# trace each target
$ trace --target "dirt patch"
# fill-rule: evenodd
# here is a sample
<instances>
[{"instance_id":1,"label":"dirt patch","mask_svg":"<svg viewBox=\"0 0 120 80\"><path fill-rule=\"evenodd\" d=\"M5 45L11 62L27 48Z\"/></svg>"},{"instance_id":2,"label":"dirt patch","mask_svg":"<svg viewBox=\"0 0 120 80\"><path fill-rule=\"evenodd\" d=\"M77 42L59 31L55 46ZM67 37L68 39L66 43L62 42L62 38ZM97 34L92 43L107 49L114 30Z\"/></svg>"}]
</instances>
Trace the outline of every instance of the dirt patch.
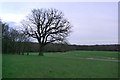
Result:
<instances>
[{"instance_id":1,"label":"dirt patch","mask_svg":"<svg viewBox=\"0 0 120 80\"><path fill-rule=\"evenodd\" d=\"M89 59L96 59L94 58L86 58Z\"/></svg>"},{"instance_id":2,"label":"dirt patch","mask_svg":"<svg viewBox=\"0 0 120 80\"><path fill-rule=\"evenodd\" d=\"M120 60L114 60L117 58L106 59L102 59L90 58L85 58L88 59L98 60L109 61L120 61Z\"/></svg>"}]
</instances>

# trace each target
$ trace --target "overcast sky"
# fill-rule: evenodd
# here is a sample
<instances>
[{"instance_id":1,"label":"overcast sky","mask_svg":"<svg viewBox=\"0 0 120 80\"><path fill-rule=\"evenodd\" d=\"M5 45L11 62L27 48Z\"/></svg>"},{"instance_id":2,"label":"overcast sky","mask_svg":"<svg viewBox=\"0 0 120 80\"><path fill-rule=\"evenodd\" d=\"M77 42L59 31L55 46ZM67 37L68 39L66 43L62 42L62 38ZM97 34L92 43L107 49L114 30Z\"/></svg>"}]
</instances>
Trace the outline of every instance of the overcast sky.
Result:
<instances>
[{"instance_id":1,"label":"overcast sky","mask_svg":"<svg viewBox=\"0 0 120 80\"><path fill-rule=\"evenodd\" d=\"M31 2L32 3L28 2L5 2L7 3L3 2L5 3L0 3L0 17L2 20L3 21L11 23L12 25L16 25L18 26L21 20L25 18L25 16L27 16L33 8L55 8L62 11L67 19L70 21L73 26L72 31L73 31L69 37L68 36L68 40L71 44L88 45L105 44L117 44L118 40L118 3L116 2L38 2L35 3ZM17 26L16 28L18 28Z\"/></svg>"}]
</instances>

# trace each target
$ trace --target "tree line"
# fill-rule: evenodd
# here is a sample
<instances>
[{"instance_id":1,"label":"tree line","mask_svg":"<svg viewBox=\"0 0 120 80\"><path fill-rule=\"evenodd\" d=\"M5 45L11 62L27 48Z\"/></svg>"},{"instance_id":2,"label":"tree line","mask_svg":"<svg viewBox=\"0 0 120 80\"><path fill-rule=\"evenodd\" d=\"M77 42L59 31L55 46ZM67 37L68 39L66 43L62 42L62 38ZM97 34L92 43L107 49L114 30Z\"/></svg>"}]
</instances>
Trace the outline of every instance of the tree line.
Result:
<instances>
[{"instance_id":1,"label":"tree line","mask_svg":"<svg viewBox=\"0 0 120 80\"><path fill-rule=\"evenodd\" d=\"M47 52L63 52L77 50L84 50L87 51L85 50L90 51L119 51L118 46L120 46L116 44L112 45L72 45L68 44L70 45L66 44L49 44L46 46L45 47L44 51ZM38 43L35 43L31 42L33 43L28 44L31 45L31 52L38 52L39 48Z\"/></svg>"},{"instance_id":2,"label":"tree line","mask_svg":"<svg viewBox=\"0 0 120 80\"><path fill-rule=\"evenodd\" d=\"M110 45L77 45L63 44L59 44L55 43L57 44L49 44L46 46L45 47L44 51L47 52L63 52L77 50L82 50L87 51L85 50L90 51L119 51L119 50L118 46L120 46L116 44ZM34 43L32 42L28 45L31 45L31 52L38 52L39 48L39 47L38 43Z\"/></svg>"},{"instance_id":3,"label":"tree line","mask_svg":"<svg viewBox=\"0 0 120 80\"><path fill-rule=\"evenodd\" d=\"M19 53L24 53L25 50L30 48L26 45L29 45L26 43L30 41L28 37L25 35L23 35L25 34L13 28L10 28L8 24L6 23L2 23L2 53L9 53L13 54L17 53L21 54Z\"/></svg>"},{"instance_id":4,"label":"tree line","mask_svg":"<svg viewBox=\"0 0 120 80\"><path fill-rule=\"evenodd\" d=\"M7 53L12 54L21 54L23 55L25 53L35 52L39 52L39 43L33 42L31 42L29 37L28 37L23 33L15 29L8 27L10 26L6 23L2 23L2 53L7 54ZM112 45L90 45L92 46L88 45L76 45L64 44L52 43L47 45L46 44L44 51L47 52L62 52L76 50L83 50L98 51L119 51L119 45L116 44Z\"/></svg>"}]
</instances>

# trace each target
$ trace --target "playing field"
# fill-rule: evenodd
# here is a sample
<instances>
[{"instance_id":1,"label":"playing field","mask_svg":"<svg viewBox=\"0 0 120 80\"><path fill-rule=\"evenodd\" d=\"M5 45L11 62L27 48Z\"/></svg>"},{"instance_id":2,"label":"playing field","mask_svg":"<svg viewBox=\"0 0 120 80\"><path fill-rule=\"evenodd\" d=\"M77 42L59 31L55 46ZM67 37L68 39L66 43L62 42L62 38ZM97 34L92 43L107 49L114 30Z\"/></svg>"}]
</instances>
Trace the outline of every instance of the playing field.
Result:
<instances>
[{"instance_id":1,"label":"playing field","mask_svg":"<svg viewBox=\"0 0 120 80\"><path fill-rule=\"evenodd\" d=\"M3 78L117 78L118 76L118 61L116 61L118 58L118 52L102 51L69 51L71 52L57 53L45 53L44 56L38 56L37 57L38 53L30 53L30 54L28 57L25 53L25 55L17 55L3 54L2 59L3 57L2 70L3 70L2 74ZM109 60L113 60L114 61L109 61Z\"/></svg>"}]
</instances>

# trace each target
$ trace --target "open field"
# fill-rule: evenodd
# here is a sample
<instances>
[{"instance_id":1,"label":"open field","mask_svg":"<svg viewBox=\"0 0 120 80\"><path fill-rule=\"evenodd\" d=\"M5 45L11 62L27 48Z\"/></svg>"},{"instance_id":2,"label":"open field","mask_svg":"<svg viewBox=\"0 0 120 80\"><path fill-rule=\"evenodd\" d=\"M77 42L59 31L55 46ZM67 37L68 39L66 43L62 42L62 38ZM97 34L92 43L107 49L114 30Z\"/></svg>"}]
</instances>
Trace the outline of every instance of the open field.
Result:
<instances>
[{"instance_id":1,"label":"open field","mask_svg":"<svg viewBox=\"0 0 120 80\"><path fill-rule=\"evenodd\" d=\"M25 55L13 55L3 54L3 66L2 64L3 71L2 76L3 74L3 78L117 78L118 76L118 61L113 61L95 60L96 59L102 59L113 60L117 60L118 58L118 52L102 51L69 51L71 52L57 53L45 53L45 56L38 56L37 57L38 53L30 53L30 55L29 56Z\"/></svg>"}]
</instances>

